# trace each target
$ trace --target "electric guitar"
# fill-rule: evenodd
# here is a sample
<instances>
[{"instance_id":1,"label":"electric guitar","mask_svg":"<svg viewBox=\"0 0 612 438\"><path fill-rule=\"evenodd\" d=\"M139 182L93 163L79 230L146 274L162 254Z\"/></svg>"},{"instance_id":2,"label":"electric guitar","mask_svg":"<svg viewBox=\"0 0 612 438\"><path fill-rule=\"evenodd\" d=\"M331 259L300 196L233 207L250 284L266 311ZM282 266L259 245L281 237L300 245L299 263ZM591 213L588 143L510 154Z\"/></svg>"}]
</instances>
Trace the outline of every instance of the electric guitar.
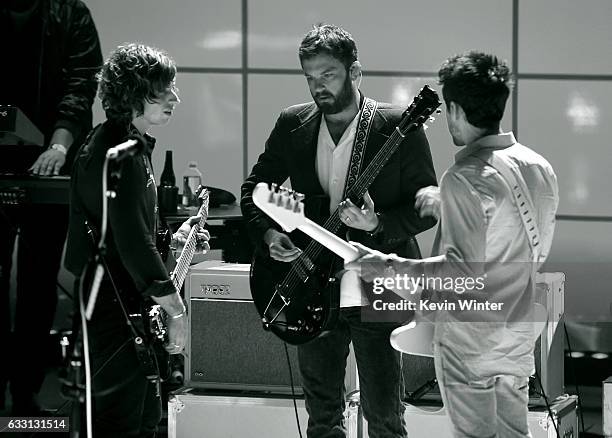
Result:
<instances>
[{"instance_id":1,"label":"electric guitar","mask_svg":"<svg viewBox=\"0 0 612 438\"><path fill-rule=\"evenodd\" d=\"M141 314L134 314L130 315L132 320L144 337L151 341L159 363L159 356L164 354L162 350L168 339L167 316L162 307L151 300L147 300L142 304ZM201 217L200 221L192 227L180 255L176 261L176 266L170 271L170 278L176 290L180 291L184 282L187 273L195 252L197 244L197 233L205 224L208 217L209 199L209 193L207 189L200 186L197 193L200 206L198 213ZM162 248L159 248L160 254L170 254L170 238L166 238L160 239L158 235L158 246L163 241ZM145 356L147 352L144 351L138 355L141 356L141 361L148 359ZM143 344L141 340L136 339L136 345Z\"/></svg>"},{"instance_id":2,"label":"electric guitar","mask_svg":"<svg viewBox=\"0 0 612 438\"><path fill-rule=\"evenodd\" d=\"M259 183L255 188L253 194L254 203L264 212L281 226L285 231L290 232L297 228L330 250L346 262L350 262L359 258L359 252L357 248L306 217L304 214L303 195L282 187L270 187L265 183ZM433 357L433 345L434 323L423 317L417 312L413 321L394 330L390 336L391 345L397 350L403 353L422 356ZM534 303L534 312L533 316L534 326L534 340L538 337L546 325L547 317L546 309L540 303ZM394 291L403 298L407 297L398 291ZM420 294L420 289L415 292Z\"/></svg>"},{"instance_id":3,"label":"electric guitar","mask_svg":"<svg viewBox=\"0 0 612 438\"><path fill-rule=\"evenodd\" d=\"M337 270L334 266L337 259L322 245L315 240L307 244L300 257L290 263L279 262L257 253L251 266L250 285L254 303L262 319L264 329L270 330L288 344L301 344L315 338L328 328L332 326L337 318L339 307L339 281L333 276ZM404 113L399 124L365 169L361 172L347 196L357 205L361 207L363 196L408 133L417 129L433 118L432 114L436 113L441 103L436 92L426 85L421 90ZM325 221L324 228L328 234L336 235L345 230L337 210Z\"/></svg>"}]
</instances>

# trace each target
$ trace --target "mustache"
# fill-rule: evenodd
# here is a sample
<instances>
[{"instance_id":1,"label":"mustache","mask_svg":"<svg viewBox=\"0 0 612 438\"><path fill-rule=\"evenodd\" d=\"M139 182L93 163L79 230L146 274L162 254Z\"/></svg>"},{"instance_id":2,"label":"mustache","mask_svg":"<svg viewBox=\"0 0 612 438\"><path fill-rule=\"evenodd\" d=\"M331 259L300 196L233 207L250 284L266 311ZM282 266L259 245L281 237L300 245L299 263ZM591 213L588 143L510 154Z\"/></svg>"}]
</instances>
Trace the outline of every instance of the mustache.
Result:
<instances>
[{"instance_id":1,"label":"mustache","mask_svg":"<svg viewBox=\"0 0 612 438\"><path fill-rule=\"evenodd\" d=\"M319 93L314 96L316 100L317 99L325 98L327 97L334 98L334 96L330 93L323 92L325 93Z\"/></svg>"}]
</instances>

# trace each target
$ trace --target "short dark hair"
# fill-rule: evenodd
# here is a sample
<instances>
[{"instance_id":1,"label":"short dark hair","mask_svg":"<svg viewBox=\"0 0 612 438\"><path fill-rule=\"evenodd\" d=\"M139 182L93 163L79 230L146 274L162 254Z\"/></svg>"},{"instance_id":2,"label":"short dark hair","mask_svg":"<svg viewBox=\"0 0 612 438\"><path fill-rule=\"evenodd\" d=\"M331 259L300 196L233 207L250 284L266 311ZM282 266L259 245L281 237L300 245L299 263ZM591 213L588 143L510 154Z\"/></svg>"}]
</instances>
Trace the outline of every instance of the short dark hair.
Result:
<instances>
[{"instance_id":1,"label":"short dark hair","mask_svg":"<svg viewBox=\"0 0 612 438\"><path fill-rule=\"evenodd\" d=\"M176 64L163 50L140 44L126 44L117 47L106 61L97 76L99 87L98 93L108 119L126 123L131 122L134 109L138 115L143 113L145 100L151 103L173 83L176 73Z\"/></svg>"},{"instance_id":2,"label":"short dark hair","mask_svg":"<svg viewBox=\"0 0 612 438\"><path fill-rule=\"evenodd\" d=\"M442 91L447 107L452 100L462 107L469 123L478 128L491 129L497 128L503 116L505 106L510 90L510 70L506 63L493 55L475 51L470 51L462 54L453 56L445 61L438 72L439 82L443 87Z\"/></svg>"},{"instance_id":3,"label":"short dark hair","mask_svg":"<svg viewBox=\"0 0 612 438\"><path fill-rule=\"evenodd\" d=\"M339 60L348 69L354 61L358 60L358 52L355 41L349 32L337 26L329 24L316 24L305 36L300 45L298 53L300 61L301 62L305 59L311 58L322 53L327 54Z\"/></svg>"}]
</instances>

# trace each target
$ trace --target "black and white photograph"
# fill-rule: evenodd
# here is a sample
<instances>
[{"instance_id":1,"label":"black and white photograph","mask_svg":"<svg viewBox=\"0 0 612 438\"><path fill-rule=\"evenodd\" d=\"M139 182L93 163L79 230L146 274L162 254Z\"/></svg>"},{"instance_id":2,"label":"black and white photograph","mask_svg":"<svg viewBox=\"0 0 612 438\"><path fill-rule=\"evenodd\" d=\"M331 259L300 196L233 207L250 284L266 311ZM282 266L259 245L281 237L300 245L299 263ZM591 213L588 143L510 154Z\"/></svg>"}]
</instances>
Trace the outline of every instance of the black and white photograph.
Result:
<instances>
[{"instance_id":1,"label":"black and white photograph","mask_svg":"<svg viewBox=\"0 0 612 438\"><path fill-rule=\"evenodd\" d=\"M0 8L0 436L224 438L612 438L612 194L609 177L612 167L612 4L611 0L440 0L435 2L339 0L2 0Z\"/></svg>"}]
</instances>

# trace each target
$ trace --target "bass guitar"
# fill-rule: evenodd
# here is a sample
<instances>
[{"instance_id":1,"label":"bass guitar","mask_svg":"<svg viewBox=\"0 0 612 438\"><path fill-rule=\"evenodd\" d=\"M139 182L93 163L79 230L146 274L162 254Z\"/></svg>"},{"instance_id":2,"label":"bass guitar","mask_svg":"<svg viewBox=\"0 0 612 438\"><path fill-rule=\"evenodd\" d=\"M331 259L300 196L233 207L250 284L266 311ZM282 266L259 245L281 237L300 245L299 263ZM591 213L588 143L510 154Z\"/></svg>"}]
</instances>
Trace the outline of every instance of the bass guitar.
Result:
<instances>
[{"instance_id":1,"label":"bass guitar","mask_svg":"<svg viewBox=\"0 0 612 438\"><path fill-rule=\"evenodd\" d=\"M260 315L265 329L270 330L285 342L296 345L304 343L318 336L336 321L339 305L339 281L335 278L334 257L324 246L314 240L306 245L300 257L290 263L277 262L266 256L256 255L251 268L250 283L253 300ZM408 133L421 127L437 111L441 103L436 92L425 85L404 113L399 124L365 169L361 173L353 185L348 195L357 205L361 205L363 196ZM344 228L337 209L325 222L323 228L332 235L339 235Z\"/></svg>"}]
</instances>

